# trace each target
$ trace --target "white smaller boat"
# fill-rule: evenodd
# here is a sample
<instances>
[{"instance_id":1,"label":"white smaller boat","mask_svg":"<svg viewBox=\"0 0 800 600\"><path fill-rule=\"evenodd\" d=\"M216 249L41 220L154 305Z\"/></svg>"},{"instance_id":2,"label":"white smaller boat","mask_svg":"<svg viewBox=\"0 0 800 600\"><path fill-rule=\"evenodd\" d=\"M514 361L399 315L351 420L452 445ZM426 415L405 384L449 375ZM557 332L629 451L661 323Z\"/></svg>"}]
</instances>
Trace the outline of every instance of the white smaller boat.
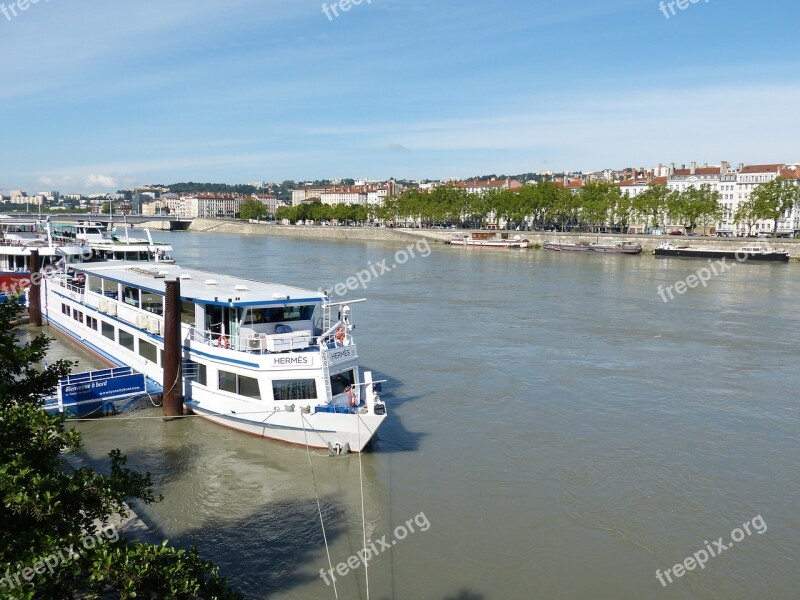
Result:
<instances>
[{"instance_id":1,"label":"white smaller boat","mask_svg":"<svg viewBox=\"0 0 800 600\"><path fill-rule=\"evenodd\" d=\"M84 262L108 261L113 262L145 261L167 264L174 264L174 260L171 255L172 246L165 243L154 242L148 228L136 229L128 227L127 224L109 230L101 223L79 221L75 226L60 224L55 226L56 230L55 236L65 241L73 241L88 246L92 251L92 256Z\"/></svg>"},{"instance_id":2,"label":"white smaller boat","mask_svg":"<svg viewBox=\"0 0 800 600\"><path fill-rule=\"evenodd\" d=\"M469 236L462 234L452 236L448 243L452 245L475 247L503 248L508 249L510 248L523 249L530 247L530 240L524 239L518 234L511 236L507 233L474 232Z\"/></svg>"}]
</instances>

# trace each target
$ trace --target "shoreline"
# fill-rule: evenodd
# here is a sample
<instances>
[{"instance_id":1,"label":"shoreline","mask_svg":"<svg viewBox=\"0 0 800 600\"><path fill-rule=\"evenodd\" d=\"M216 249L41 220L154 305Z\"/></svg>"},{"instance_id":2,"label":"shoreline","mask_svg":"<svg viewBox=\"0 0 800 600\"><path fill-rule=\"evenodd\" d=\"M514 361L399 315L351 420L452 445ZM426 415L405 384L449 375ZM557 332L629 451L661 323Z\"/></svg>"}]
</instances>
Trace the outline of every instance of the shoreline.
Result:
<instances>
[{"instance_id":1,"label":"shoreline","mask_svg":"<svg viewBox=\"0 0 800 600\"><path fill-rule=\"evenodd\" d=\"M195 232L212 232L245 235L259 235L332 240L348 240L398 242L413 242L423 238L435 243L444 243L457 233L471 234L468 230L413 229L400 228L284 225L203 219L195 219L188 230ZM587 242L614 244L626 241L635 241L642 245L643 254L651 254L659 244L665 241L671 241L677 245L691 247L706 247L734 252L745 244L760 240L749 238L731 238L610 234L599 234L554 232L524 232L508 231L509 236L518 235L542 246L545 242L574 243ZM791 263L800 260L800 240L781 238L762 238L772 249L789 252Z\"/></svg>"}]
</instances>

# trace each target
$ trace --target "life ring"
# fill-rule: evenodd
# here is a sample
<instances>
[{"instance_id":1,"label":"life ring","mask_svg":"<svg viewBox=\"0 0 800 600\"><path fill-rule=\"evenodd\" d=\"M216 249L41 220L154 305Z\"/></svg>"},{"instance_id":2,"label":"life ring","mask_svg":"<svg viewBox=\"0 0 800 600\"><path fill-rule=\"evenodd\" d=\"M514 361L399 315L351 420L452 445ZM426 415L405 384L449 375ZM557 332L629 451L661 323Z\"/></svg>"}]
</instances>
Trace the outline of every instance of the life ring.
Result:
<instances>
[{"instance_id":1,"label":"life ring","mask_svg":"<svg viewBox=\"0 0 800 600\"><path fill-rule=\"evenodd\" d=\"M218 338L217 343L218 347L229 349L229 342L228 338L224 335L222 335Z\"/></svg>"},{"instance_id":2,"label":"life ring","mask_svg":"<svg viewBox=\"0 0 800 600\"><path fill-rule=\"evenodd\" d=\"M345 339L345 334L344 329L340 326L337 330L335 335L335 339L339 341L341 343L343 343Z\"/></svg>"}]
</instances>

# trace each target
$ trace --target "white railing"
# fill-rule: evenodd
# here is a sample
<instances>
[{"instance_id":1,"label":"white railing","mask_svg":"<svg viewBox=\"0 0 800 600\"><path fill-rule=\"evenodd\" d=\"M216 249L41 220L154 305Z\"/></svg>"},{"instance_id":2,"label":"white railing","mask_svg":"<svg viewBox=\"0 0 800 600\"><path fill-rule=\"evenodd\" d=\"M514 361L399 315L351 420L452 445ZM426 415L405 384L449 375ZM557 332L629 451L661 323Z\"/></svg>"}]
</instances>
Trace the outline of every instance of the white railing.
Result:
<instances>
[{"instance_id":1,"label":"white railing","mask_svg":"<svg viewBox=\"0 0 800 600\"><path fill-rule=\"evenodd\" d=\"M324 342L320 336L316 336L310 331L296 331L280 334L266 334L262 333L246 336L233 336L223 333L206 330L192 329L189 338L196 343L219 348L257 354L274 354L315 348L319 346L328 347L339 347L343 345L348 345L352 342L347 335L342 341L335 339L331 334L329 342Z\"/></svg>"}]
</instances>

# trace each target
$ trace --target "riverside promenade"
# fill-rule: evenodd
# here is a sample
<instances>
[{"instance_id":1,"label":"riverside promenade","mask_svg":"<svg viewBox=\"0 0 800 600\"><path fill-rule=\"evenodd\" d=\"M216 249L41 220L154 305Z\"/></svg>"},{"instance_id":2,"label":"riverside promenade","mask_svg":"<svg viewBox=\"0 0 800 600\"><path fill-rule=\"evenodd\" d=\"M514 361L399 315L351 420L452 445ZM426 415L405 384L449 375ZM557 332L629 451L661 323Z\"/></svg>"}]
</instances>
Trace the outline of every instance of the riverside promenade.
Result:
<instances>
[{"instance_id":1,"label":"riverside promenade","mask_svg":"<svg viewBox=\"0 0 800 600\"><path fill-rule=\"evenodd\" d=\"M398 242L417 241L421 236L432 242L446 243L454 234L471 234L471 231L455 230L395 228L381 227L360 227L281 225L207 219L194 219L189 231L239 234L295 237L337 240L354 240ZM509 231L509 236L518 235L542 246L546 242L577 243L583 242L609 244L631 241L641 243L644 254L651 254L660 243L669 241L676 245L692 247L705 247L723 250L735 251L747 243L764 242L773 249L788 252L793 260L800 260L800 240L780 238L772 239L721 238L706 236L694 236L599 234L547 232L521 232Z\"/></svg>"}]
</instances>

